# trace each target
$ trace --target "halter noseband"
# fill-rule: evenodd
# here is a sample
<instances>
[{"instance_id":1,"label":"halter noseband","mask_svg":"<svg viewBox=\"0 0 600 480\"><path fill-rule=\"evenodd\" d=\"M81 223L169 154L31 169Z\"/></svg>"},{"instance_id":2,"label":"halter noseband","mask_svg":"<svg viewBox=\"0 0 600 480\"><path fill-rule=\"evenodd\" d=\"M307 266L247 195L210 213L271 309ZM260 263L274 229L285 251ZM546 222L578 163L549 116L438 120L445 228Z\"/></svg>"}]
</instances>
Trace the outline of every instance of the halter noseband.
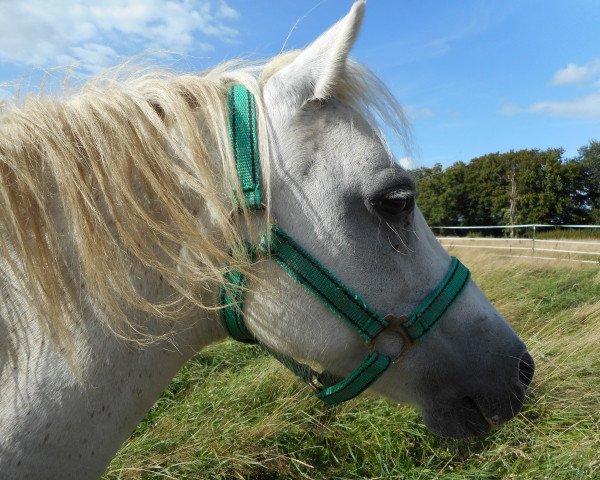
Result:
<instances>
[{"instance_id":1,"label":"halter noseband","mask_svg":"<svg viewBox=\"0 0 600 480\"><path fill-rule=\"evenodd\" d=\"M257 249L275 261L293 278L305 287L362 337L369 347L369 353L356 369L344 378L340 379L327 372L317 372L307 365L268 349L278 360L312 387L319 399L328 404L335 404L351 399L363 392L418 341L422 340L440 321L463 292L470 279L469 270L454 256L448 271L440 283L417 307L410 315L403 317L388 316L382 317L357 294L346 286L280 228L272 223L268 235L263 235L259 245L246 244L247 253L250 260L254 260ZM244 86L236 85L228 89L228 99L230 140L236 161L237 171L247 207L252 210L262 210L262 194L260 180L260 167L256 129L255 98ZM225 276L225 283L220 292L223 320L228 333L236 340L249 343L259 343L245 326L243 314L243 296L247 279L240 271L230 270ZM384 331L392 331L400 334L404 340L402 349L396 357L387 356L376 349L378 337Z\"/></svg>"}]
</instances>

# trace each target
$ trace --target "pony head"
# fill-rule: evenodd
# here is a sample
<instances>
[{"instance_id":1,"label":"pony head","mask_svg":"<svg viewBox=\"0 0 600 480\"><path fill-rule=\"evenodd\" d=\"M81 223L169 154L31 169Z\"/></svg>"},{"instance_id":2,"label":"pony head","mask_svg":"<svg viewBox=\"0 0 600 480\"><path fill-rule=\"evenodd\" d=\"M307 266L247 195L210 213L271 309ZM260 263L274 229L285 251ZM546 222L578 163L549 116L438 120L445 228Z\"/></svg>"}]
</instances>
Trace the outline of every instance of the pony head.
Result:
<instances>
[{"instance_id":1,"label":"pony head","mask_svg":"<svg viewBox=\"0 0 600 480\"><path fill-rule=\"evenodd\" d=\"M271 160L268 199L273 217L299 244L381 314L399 316L408 314L441 282L452 261L431 232L418 208L417 186L409 173L397 164L385 142L377 118L388 120L388 129L403 133L407 132L402 111L385 87L367 70L348 58L363 18L366 3L357 0L348 14L305 49L287 57L285 66L267 67L262 91ZM434 433L456 437L487 433L492 425L500 425L518 413L533 372L533 360L520 339L472 281L436 329L403 356L370 389L395 401L414 404L423 411L425 422ZM355 369L368 352L361 337L272 261L257 262L255 275L271 288L250 288L245 303L247 326L259 341L275 351L343 376ZM392 356L402 351L405 339L393 330L382 332L375 347Z\"/></svg>"}]
</instances>

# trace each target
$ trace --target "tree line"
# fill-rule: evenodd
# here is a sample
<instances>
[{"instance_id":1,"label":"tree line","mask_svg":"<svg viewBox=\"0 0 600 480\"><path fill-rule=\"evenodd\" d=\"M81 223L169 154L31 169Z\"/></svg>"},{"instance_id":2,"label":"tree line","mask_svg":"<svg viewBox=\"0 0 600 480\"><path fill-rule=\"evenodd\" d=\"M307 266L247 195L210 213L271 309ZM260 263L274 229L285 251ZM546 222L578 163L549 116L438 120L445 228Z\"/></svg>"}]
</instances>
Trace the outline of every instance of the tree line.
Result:
<instances>
[{"instance_id":1,"label":"tree line","mask_svg":"<svg viewBox=\"0 0 600 480\"><path fill-rule=\"evenodd\" d=\"M419 186L419 207L430 225L462 226L509 225L537 223L552 224L600 224L600 141L593 140L579 149L575 158L565 158L563 148L553 148L545 150L529 149L489 154L475 158L467 163L460 161L446 168L437 163L432 167L423 167L412 170Z\"/></svg>"}]
</instances>

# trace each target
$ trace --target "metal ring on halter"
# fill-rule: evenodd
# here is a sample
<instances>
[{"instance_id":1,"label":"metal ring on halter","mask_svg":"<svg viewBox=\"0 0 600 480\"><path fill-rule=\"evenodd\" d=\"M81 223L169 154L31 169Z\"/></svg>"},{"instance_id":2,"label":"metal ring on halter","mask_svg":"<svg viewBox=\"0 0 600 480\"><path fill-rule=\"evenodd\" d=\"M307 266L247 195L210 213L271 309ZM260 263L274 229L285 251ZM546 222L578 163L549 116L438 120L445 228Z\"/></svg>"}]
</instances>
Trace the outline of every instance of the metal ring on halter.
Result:
<instances>
[{"instance_id":1,"label":"metal ring on halter","mask_svg":"<svg viewBox=\"0 0 600 480\"><path fill-rule=\"evenodd\" d=\"M322 372L318 372L307 365L303 365L307 368L307 372L304 375L304 380L314 392L318 393L320 392L329 385L332 385L341 381L341 378L337 377L326 370Z\"/></svg>"},{"instance_id":2,"label":"metal ring on halter","mask_svg":"<svg viewBox=\"0 0 600 480\"><path fill-rule=\"evenodd\" d=\"M318 378L318 373L311 369L310 370L307 374L305 380L308 386L316 393L320 392L321 391L323 387L322 385L318 385L317 382L321 383L320 382Z\"/></svg>"},{"instance_id":3,"label":"metal ring on halter","mask_svg":"<svg viewBox=\"0 0 600 480\"><path fill-rule=\"evenodd\" d=\"M402 347L399 353L393 358L392 362L397 363L414 345L414 339L410 338L403 325L410 319L406 316L396 316L392 314L388 314L383 318L388 322L388 326L376 335L369 343L368 347L371 354L376 351L380 351L376 347L377 342L381 335L386 332L397 333L402 337L403 343Z\"/></svg>"}]
</instances>

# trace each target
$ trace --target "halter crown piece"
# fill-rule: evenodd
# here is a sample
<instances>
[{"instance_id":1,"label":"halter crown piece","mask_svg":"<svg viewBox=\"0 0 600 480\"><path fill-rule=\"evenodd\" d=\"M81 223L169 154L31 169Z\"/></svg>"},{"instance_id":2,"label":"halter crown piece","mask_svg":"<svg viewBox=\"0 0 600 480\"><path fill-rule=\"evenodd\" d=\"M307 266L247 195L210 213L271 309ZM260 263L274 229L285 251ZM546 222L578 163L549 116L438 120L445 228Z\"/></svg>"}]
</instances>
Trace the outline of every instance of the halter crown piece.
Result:
<instances>
[{"instance_id":1,"label":"halter crown piece","mask_svg":"<svg viewBox=\"0 0 600 480\"><path fill-rule=\"evenodd\" d=\"M327 372L317 372L310 367L271 350L266 349L295 374L309 384L319 399L328 404L340 403L355 397L364 391L386 371L390 365L430 332L446 314L465 289L470 277L469 270L453 256L448 272L435 289L407 317L381 316L358 295L345 285L280 228L273 223L268 234L263 236L259 245L246 244L248 257L253 261L257 248L280 265L288 274L312 293L362 337L369 347L370 352L355 370L341 379ZM252 210L262 210L262 193L260 179L260 165L256 131L256 118L254 97L243 85L229 87L227 100L228 104L230 139L236 162L237 171L247 207ZM220 293L223 320L228 333L236 340L249 343L259 343L245 326L243 312L243 296L247 279L240 271L230 270L225 276L225 281ZM394 358L375 350L378 335L386 330L400 333L404 340L402 351Z\"/></svg>"}]
</instances>

